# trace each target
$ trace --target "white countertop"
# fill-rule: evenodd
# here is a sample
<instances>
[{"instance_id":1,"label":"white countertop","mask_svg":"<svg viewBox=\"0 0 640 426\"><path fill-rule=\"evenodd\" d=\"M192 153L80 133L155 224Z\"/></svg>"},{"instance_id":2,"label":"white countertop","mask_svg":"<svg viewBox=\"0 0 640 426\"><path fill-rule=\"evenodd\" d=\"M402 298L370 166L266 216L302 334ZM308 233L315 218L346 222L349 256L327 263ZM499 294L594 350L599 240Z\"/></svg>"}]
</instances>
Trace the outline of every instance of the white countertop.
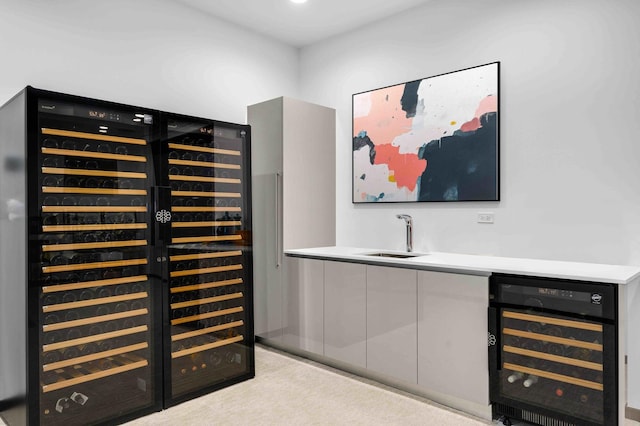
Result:
<instances>
[{"instance_id":1,"label":"white countertop","mask_svg":"<svg viewBox=\"0 0 640 426\"><path fill-rule=\"evenodd\" d=\"M499 273L556 278L619 284L628 284L640 277L640 267L618 265L572 262L488 256L433 252L421 256L404 259L372 256L367 256L366 253L402 253L388 250L346 247L319 247L304 249L286 250L285 254L294 256L311 257L333 260L353 261L384 266L400 266L419 269L475 274L488 276L492 273Z\"/></svg>"}]
</instances>

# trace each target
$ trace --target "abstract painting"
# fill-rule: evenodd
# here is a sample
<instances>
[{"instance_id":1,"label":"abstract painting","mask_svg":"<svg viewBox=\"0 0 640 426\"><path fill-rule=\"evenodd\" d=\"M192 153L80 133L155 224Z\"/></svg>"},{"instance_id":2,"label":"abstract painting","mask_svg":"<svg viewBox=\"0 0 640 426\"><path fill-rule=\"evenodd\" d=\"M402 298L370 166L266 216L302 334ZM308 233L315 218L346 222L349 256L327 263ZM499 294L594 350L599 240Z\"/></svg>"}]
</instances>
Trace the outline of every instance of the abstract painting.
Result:
<instances>
[{"instance_id":1,"label":"abstract painting","mask_svg":"<svg viewBox=\"0 0 640 426\"><path fill-rule=\"evenodd\" d=\"M455 201L499 201L499 128L498 124L499 100L499 61L488 64L414 81L360 93L353 95L353 203Z\"/></svg>"}]
</instances>

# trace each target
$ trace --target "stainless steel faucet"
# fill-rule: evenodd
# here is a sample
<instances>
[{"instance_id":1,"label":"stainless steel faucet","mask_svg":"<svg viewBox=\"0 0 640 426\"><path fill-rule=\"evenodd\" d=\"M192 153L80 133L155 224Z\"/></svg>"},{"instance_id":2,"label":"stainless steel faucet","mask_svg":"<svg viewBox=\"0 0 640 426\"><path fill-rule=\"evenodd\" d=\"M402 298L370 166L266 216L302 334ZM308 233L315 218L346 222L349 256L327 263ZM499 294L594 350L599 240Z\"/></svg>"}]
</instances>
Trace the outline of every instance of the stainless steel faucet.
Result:
<instances>
[{"instance_id":1,"label":"stainless steel faucet","mask_svg":"<svg viewBox=\"0 0 640 426\"><path fill-rule=\"evenodd\" d=\"M404 214L399 214L395 216L399 219L404 219L406 224L406 251L408 252L412 252L412 243L413 239L412 234L412 218L410 215Z\"/></svg>"}]
</instances>

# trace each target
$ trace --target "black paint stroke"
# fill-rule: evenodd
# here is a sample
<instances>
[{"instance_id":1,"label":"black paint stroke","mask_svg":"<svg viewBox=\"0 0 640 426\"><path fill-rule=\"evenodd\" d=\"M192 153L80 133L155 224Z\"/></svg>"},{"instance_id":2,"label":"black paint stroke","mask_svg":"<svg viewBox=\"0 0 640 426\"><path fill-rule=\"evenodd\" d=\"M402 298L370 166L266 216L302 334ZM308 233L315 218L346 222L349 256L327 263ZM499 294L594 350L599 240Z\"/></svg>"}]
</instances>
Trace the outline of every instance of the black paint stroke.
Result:
<instances>
[{"instance_id":1,"label":"black paint stroke","mask_svg":"<svg viewBox=\"0 0 640 426\"><path fill-rule=\"evenodd\" d=\"M419 158L427 160L427 166L419 180L419 188L418 201L486 201L498 199L497 188L497 113L491 112L483 115L480 119L481 127L474 131L468 132L456 131L453 135L429 142L419 150Z\"/></svg>"},{"instance_id":2,"label":"black paint stroke","mask_svg":"<svg viewBox=\"0 0 640 426\"><path fill-rule=\"evenodd\" d=\"M400 101L402 106L402 110L406 112L406 118L411 118L415 116L417 107L418 99L418 91L421 80L405 83L403 94Z\"/></svg>"},{"instance_id":3,"label":"black paint stroke","mask_svg":"<svg viewBox=\"0 0 640 426\"><path fill-rule=\"evenodd\" d=\"M369 153L370 161L371 165L375 165L374 164L376 153L374 144L369 137L365 135L366 136L360 137L362 136L357 136L353 138L353 150L354 152L368 145L370 150Z\"/></svg>"}]
</instances>

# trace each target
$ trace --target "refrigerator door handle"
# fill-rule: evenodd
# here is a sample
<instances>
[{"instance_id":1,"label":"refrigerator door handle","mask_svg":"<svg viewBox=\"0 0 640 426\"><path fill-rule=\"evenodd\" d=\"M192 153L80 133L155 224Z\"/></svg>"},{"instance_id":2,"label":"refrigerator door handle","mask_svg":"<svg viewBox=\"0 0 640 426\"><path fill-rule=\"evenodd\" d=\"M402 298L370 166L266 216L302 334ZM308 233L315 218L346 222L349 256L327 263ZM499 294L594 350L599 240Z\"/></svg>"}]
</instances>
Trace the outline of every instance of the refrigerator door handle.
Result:
<instances>
[{"instance_id":1,"label":"refrigerator door handle","mask_svg":"<svg viewBox=\"0 0 640 426\"><path fill-rule=\"evenodd\" d=\"M276 258L275 267L280 269L282 256L281 249L281 244L280 225L281 217L280 200L280 182L282 174L279 170L275 174L275 242Z\"/></svg>"}]
</instances>

